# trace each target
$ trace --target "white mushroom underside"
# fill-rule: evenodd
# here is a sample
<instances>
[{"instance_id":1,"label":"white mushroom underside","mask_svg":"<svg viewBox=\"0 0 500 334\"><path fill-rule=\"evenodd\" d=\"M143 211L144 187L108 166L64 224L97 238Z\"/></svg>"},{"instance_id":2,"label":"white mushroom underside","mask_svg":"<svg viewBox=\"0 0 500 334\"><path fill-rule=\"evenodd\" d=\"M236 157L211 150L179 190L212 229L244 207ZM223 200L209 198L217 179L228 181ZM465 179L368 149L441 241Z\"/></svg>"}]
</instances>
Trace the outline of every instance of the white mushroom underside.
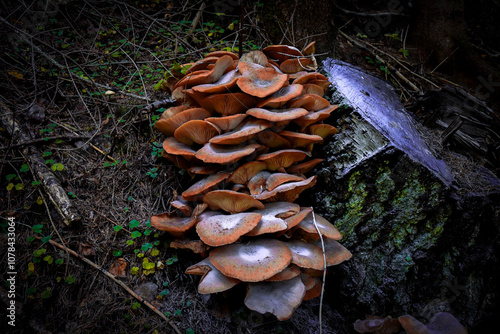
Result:
<instances>
[{"instance_id":1,"label":"white mushroom underside","mask_svg":"<svg viewBox=\"0 0 500 334\"><path fill-rule=\"evenodd\" d=\"M281 321L288 319L292 314L295 309L299 306L302 301L306 291L305 287L300 278L298 276L286 281L274 282L266 282L250 283L247 295L245 299L245 304L248 308L260 313L264 314L268 312L273 314Z\"/></svg>"}]
</instances>

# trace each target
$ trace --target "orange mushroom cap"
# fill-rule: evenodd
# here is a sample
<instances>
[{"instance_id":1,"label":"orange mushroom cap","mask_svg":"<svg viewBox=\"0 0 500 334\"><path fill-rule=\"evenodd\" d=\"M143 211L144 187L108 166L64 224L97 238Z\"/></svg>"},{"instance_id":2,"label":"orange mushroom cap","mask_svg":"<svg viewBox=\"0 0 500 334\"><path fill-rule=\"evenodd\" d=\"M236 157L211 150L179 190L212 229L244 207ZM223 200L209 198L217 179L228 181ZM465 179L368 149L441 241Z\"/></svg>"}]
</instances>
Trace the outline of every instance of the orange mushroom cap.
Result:
<instances>
[{"instance_id":1,"label":"orange mushroom cap","mask_svg":"<svg viewBox=\"0 0 500 334\"><path fill-rule=\"evenodd\" d=\"M266 188L265 186L267 179L271 174L270 172L263 170L262 170L252 177L248 182L247 186L249 190L251 195L256 195L262 193Z\"/></svg>"},{"instance_id":2,"label":"orange mushroom cap","mask_svg":"<svg viewBox=\"0 0 500 334\"><path fill-rule=\"evenodd\" d=\"M295 132L287 131L283 131L279 132L279 136L280 135L286 139L291 143L293 148L302 147L306 147L311 144L323 142L323 138L321 136L309 134Z\"/></svg>"},{"instance_id":3,"label":"orange mushroom cap","mask_svg":"<svg viewBox=\"0 0 500 334\"><path fill-rule=\"evenodd\" d=\"M324 269L324 262L323 253L321 248L309 243L304 242L297 240L291 240L286 243L292 252L293 256L292 263L293 263L302 268L308 268L313 269L320 270Z\"/></svg>"},{"instance_id":4,"label":"orange mushroom cap","mask_svg":"<svg viewBox=\"0 0 500 334\"><path fill-rule=\"evenodd\" d=\"M189 146L185 144L180 142L174 137L168 137L163 143L163 148L166 153L173 155L179 155L189 160L194 158L195 156L196 151L194 150Z\"/></svg>"},{"instance_id":5,"label":"orange mushroom cap","mask_svg":"<svg viewBox=\"0 0 500 334\"><path fill-rule=\"evenodd\" d=\"M266 67L254 69L249 69L243 73L241 78L237 82L238 87L244 92L250 95L263 98L274 93L283 87L287 83L288 77L287 75L278 73L274 68Z\"/></svg>"},{"instance_id":6,"label":"orange mushroom cap","mask_svg":"<svg viewBox=\"0 0 500 334\"><path fill-rule=\"evenodd\" d=\"M270 278L265 281L267 281L271 282L276 281L282 281L289 280L300 275L301 273L300 268L293 264L291 264L286 268L282 271L276 274Z\"/></svg>"},{"instance_id":7,"label":"orange mushroom cap","mask_svg":"<svg viewBox=\"0 0 500 334\"><path fill-rule=\"evenodd\" d=\"M324 88L321 87L321 86L314 84L304 84L303 87L303 94L315 94L321 97L323 97L325 92Z\"/></svg>"},{"instance_id":8,"label":"orange mushroom cap","mask_svg":"<svg viewBox=\"0 0 500 334\"><path fill-rule=\"evenodd\" d=\"M323 161L325 160L323 159L313 159L306 162L300 164L296 164L291 166L286 169L287 172L291 174L304 174L308 172L314 168L317 165Z\"/></svg>"},{"instance_id":9,"label":"orange mushroom cap","mask_svg":"<svg viewBox=\"0 0 500 334\"><path fill-rule=\"evenodd\" d=\"M207 258L187 268L185 272L187 274L203 275L199 283L198 288L198 292L201 294L209 294L221 292L225 291L233 287L240 282L239 280L225 276L212 264L209 258Z\"/></svg>"},{"instance_id":10,"label":"orange mushroom cap","mask_svg":"<svg viewBox=\"0 0 500 334\"><path fill-rule=\"evenodd\" d=\"M283 61L280 65L280 70L284 73L290 74L299 72L307 69L306 66L313 64L313 60L309 58L293 58Z\"/></svg>"},{"instance_id":11,"label":"orange mushroom cap","mask_svg":"<svg viewBox=\"0 0 500 334\"><path fill-rule=\"evenodd\" d=\"M216 210L221 209L232 214L237 213L248 210L249 208L254 207L260 209L264 209L264 204L249 195L242 193L229 190L214 190L205 195L203 199L204 203L208 204L211 210Z\"/></svg>"},{"instance_id":12,"label":"orange mushroom cap","mask_svg":"<svg viewBox=\"0 0 500 334\"><path fill-rule=\"evenodd\" d=\"M314 124L309 126L306 130L308 133L321 136L324 140L325 139L337 133L337 129L333 126L328 124Z\"/></svg>"},{"instance_id":13,"label":"orange mushroom cap","mask_svg":"<svg viewBox=\"0 0 500 334\"><path fill-rule=\"evenodd\" d=\"M301 51L304 56L306 56L311 55L315 53L315 40L304 47L302 51Z\"/></svg>"},{"instance_id":14,"label":"orange mushroom cap","mask_svg":"<svg viewBox=\"0 0 500 334\"><path fill-rule=\"evenodd\" d=\"M306 84L311 82L309 81L321 80L325 80L326 82L327 78L325 76L319 73L315 72L310 72L312 73L306 73L295 79L294 80L292 83L293 84Z\"/></svg>"},{"instance_id":15,"label":"orange mushroom cap","mask_svg":"<svg viewBox=\"0 0 500 334\"><path fill-rule=\"evenodd\" d=\"M271 191L265 191L258 195L254 196L256 199L267 202L284 201L288 201L292 202L297 199L301 192L313 186L316 182L316 176L313 176L305 180L298 182L291 182L283 184L277 187Z\"/></svg>"},{"instance_id":16,"label":"orange mushroom cap","mask_svg":"<svg viewBox=\"0 0 500 334\"><path fill-rule=\"evenodd\" d=\"M151 226L159 230L168 232L174 236L182 236L196 224L197 218L196 216L192 216L187 218L178 217L174 212L167 212L157 215L153 215L150 220Z\"/></svg>"},{"instance_id":17,"label":"orange mushroom cap","mask_svg":"<svg viewBox=\"0 0 500 334\"><path fill-rule=\"evenodd\" d=\"M261 108L261 107L274 108L281 108L285 103L291 99L296 97L302 94L303 90L303 85L290 85L280 89L265 99L256 104L256 107Z\"/></svg>"},{"instance_id":18,"label":"orange mushroom cap","mask_svg":"<svg viewBox=\"0 0 500 334\"><path fill-rule=\"evenodd\" d=\"M203 120L190 120L177 128L174 132L174 136L178 141L187 145L201 144L202 145L206 143L213 137L220 134L220 130L216 126L211 123L207 122Z\"/></svg>"},{"instance_id":19,"label":"orange mushroom cap","mask_svg":"<svg viewBox=\"0 0 500 334\"><path fill-rule=\"evenodd\" d=\"M257 282L265 280L284 270L290 263L292 259L292 253L285 243L275 239L255 239L244 243L227 245L213 249L209 255L211 261L215 267L221 271L224 275L238 279L247 282Z\"/></svg>"},{"instance_id":20,"label":"orange mushroom cap","mask_svg":"<svg viewBox=\"0 0 500 334\"><path fill-rule=\"evenodd\" d=\"M314 214L314 221L313 218L313 213L307 215L305 219L301 221L298 227L304 231L308 233L317 234L316 225L321 233L324 237L334 240L340 240L342 237L340 233L331 223L321 216L317 214Z\"/></svg>"},{"instance_id":21,"label":"orange mushroom cap","mask_svg":"<svg viewBox=\"0 0 500 334\"><path fill-rule=\"evenodd\" d=\"M218 59L214 66L211 70L201 71L197 71L187 75L177 83L174 87L174 89L180 86L192 87L197 85L204 84L213 83L219 80L223 74L233 66L233 60L230 56L226 55Z\"/></svg>"},{"instance_id":22,"label":"orange mushroom cap","mask_svg":"<svg viewBox=\"0 0 500 334\"><path fill-rule=\"evenodd\" d=\"M245 235L250 236L255 236L268 233L272 233L288 229L288 225L283 217L292 214L299 212L300 208L297 204L292 203L288 202L275 202L273 203L266 203L264 209L258 210L253 210L252 212L260 213L262 216L260 220L252 230Z\"/></svg>"},{"instance_id":23,"label":"orange mushroom cap","mask_svg":"<svg viewBox=\"0 0 500 334\"><path fill-rule=\"evenodd\" d=\"M310 112L309 114L297 119L296 119L292 121L298 125L299 125L300 129L299 131L304 131L304 129L308 126L322 121L329 117L332 112L338 108L338 105L331 105L321 110L313 112Z\"/></svg>"},{"instance_id":24,"label":"orange mushroom cap","mask_svg":"<svg viewBox=\"0 0 500 334\"><path fill-rule=\"evenodd\" d=\"M263 52L257 50L246 53L241 57L240 62L254 63L262 66L266 66L268 64L268 60L266 56Z\"/></svg>"},{"instance_id":25,"label":"orange mushroom cap","mask_svg":"<svg viewBox=\"0 0 500 334\"><path fill-rule=\"evenodd\" d=\"M269 190L269 191L273 190L278 186L284 183L288 182L301 181L302 181L306 178L297 175L285 173L272 173L266 180L266 184L265 189Z\"/></svg>"},{"instance_id":26,"label":"orange mushroom cap","mask_svg":"<svg viewBox=\"0 0 500 334\"><path fill-rule=\"evenodd\" d=\"M156 122L154 126L164 134L168 136L172 136L177 128L183 124L191 120L202 120L206 118L211 116L210 112L202 108L192 108L180 112L176 114L169 118L161 119Z\"/></svg>"},{"instance_id":27,"label":"orange mushroom cap","mask_svg":"<svg viewBox=\"0 0 500 334\"><path fill-rule=\"evenodd\" d=\"M170 243L169 247L176 249L188 249L198 254L206 254L209 248L204 242L200 240L196 240L185 238L179 238L175 239L171 242Z\"/></svg>"},{"instance_id":28,"label":"orange mushroom cap","mask_svg":"<svg viewBox=\"0 0 500 334\"><path fill-rule=\"evenodd\" d=\"M220 57L218 58L228 55L226 56L230 56L233 60L237 60L239 59L238 55L232 52L228 51L212 51L214 52L207 53L205 56L205 58L210 57Z\"/></svg>"},{"instance_id":29,"label":"orange mushroom cap","mask_svg":"<svg viewBox=\"0 0 500 334\"><path fill-rule=\"evenodd\" d=\"M253 107L255 103L255 98L251 95L240 92L235 93L217 94L207 96L197 100L198 103L204 108L210 111L214 111L221 114L225 116L243 113L249 108Z\"/></svg>"},{"instance_id":30,"label":"orange mushroom cap","mask_svg":"<svg viewBox=\"0 0 500 334\"><path fill-rule=\"evenodd\" d=\"M239 145L237 146L219 145L208 143L196 152L195 157L207 163L215 163L223 165L229 164L237 161L242 158L251 154L256 150L262 147L261 145L257 144L251 144L244 146Z\"/></svg>"},{"instance_id":31,"label":"orange mushroom cap","mask_svg":"<svg viewBox=\"0 0 500 334\"><path fill-rule=\"evenodd\" d=\"M182 198L187 201L194 201L198 198L201 199L201 195L206 193L211 190L230 176L230 172L221 171L221 172L211 175L205 178L200 180L191 186L186 190L182 194Z\"/></svg>"},{"instance_id":32,"label":"orange mushroom cap","mask_svg":"<svg viewBox=\"0 0 500 334\"><path fill-rule=\"evenodd\" d=\"M261 144L271 149L286 149L291 148L291 143L283 137L271 130L266 130L257 134L257 141Z\"/></svg>"},{"instance_id":33,"label":"orange mushroom cap","mask_svg":"<svg viewBox=\"0 0 500 334\"><path fill-rule=\"evenodd\" d=\"M303 54L296 48L291 46L283 45L272 45L267 47L262 50L267 57L279 63L291 58L303 57Z\"/></svg>"},{"instance_id":34,"label":"orange mushroom cap","mask_svg":"<svg viewBox=\"0 0 500 334\"><path fill-rule=\"evenodd\" d=\"M310 111L318 111L326 108L330 106L330 102L322 97L316 94L304 94L300 96L290 100L286 105L291 108L294 107L301 107L306 109Z\"/></svg>"},{"instance_id":35,"label":"orange mushroom cap","mask_svg":"<svg viewBox=\"0 0 500 334\"><path fill-rule=\"evenodd\" d=\"M163 119L167 119L187 109L188 109L188 107L184 105L180 106L177 106L171 107L163 111L159 118L160 120Z\"/></svg>"},{"instance_id":36,"label":"orange mushroom cap","mask_svg":"<svg viewBox=\"0 0 500 334\"><path fill-rule=\"evenodd\" d=\"M237 128L231 131L214 137L208 141L213 144L228 145L236 145L241 143L252 137L256 134L270 127L271 127L271 123L267 121L258 119L248 119L240 124Z\"/></svg>"},{"instance_id":37,"label":"orange mushroom cap","mask_svg":"<svg viewBox=\"0 0 500 334\"><path fill-rule=\"evenodd\" d=\"M308 115L308 111L306 109L302 108L275 109L270 109L270 110L262 108L251 108L246 111L246 114L261 119L267 120L273 122L277 122L288 121L300 118L304 116Z\"/></svg>"},{"instance_id":38,"label":"orange mushroom cap","mask_svg":"<svg viewBox=\"0 0 500 334\"><path fill-rule=\"evenodd\" d=\"M209 117L205 119L206 121L211 123L215 125L223 131L225 132L230 131L236 128L247 116L246 114L237 114L233 115L218 117Z\"/></svg>"},{"instance_id":39,"label":"orange mushroom cap","mask_svg":"<svg viewBox=\"0 0 500 334\"><path fill-rule=\"evenodd\" d=\"M439 312L433 316L427 325L422 324L422 323L409 315L400 316L398 319L402 326L408 334L467 334L468 332L466 328L451 314L446 312Z\"/></svg>"},{"instance_id":40,"label":"orange mushroom cap","mask_svg":"<svg viewBox=\"0 0 500 334\"><path fill-rule=\"evenodd\" d=\"M224 93L228 92L235 87L236 87L237 81L240 77L239 73L235 69L224 74L220 79L213 83L197 85L192 87L193 91L201 93L208 93L213 94L220 93Z\"/></svg>"},{"instance_id":41,"label":"orange mushroom cap","mask_svg":"<svg viewBox=\"0 0 500 334\"><path fill-rule=\"evenodd\" d=\"M254 176L258 173L266 168L266 164L264 162L256 161L252 161L242 165L233 171L228 181L237 184L246 184Z\"/></svg>"},{"instance_id":42,"label":"orange mushroom cap","mask_svg":"<svg viewBox=\"0 0 500 334\"><path fill-rule=\"evenodd\" d=\"M257 159L258 161L262 161L266 163L267 169L273 171L278 170L289 167L295 162L303 160L308 155L304 152L299 150L293 149L286 149L260 155Z\"/></svg>"},{"instance_id":43,"label":"orange mushroom cap","mask_svg":"<svg viewBox=\"0 0 500 334\"><path fill-rule=\"evenodd\" d=\"M327 238L322 238L325 246L325 251L327 263L327 266L331 266L339 264L345 261L351 259L352 255L345 247L338 242ZM322 241L318 240L313 243L317 246L321 248L322 246L321 242Z\"/></svg>"},{"instance_id":44,"label":"orange mushroom cap","mask_svg":"<svg viewBox=\"0 0 500 334\"><path fill-rule=\"evenodd\" d=\"M170 202L170 205L182 212L185 216L191 216L192 212L192 208L189 206L188 202L181 198L178 198Z\"/></svg>"},{"instance_id":45,"label":"orange mushroom cap","mask_svg":"<svg viewBox=\"0 0 500 334\"><path fill-rule=\"evenodd\" d=\"M322 286L322 282L318 278L314 278L314 285L310 288L306 290L306 293L303 300L305 301L313 299L319 297L321 294Z\"/></svg>"},{"instance_id":46,"label":"orange mushroom cap","mask_svg":"<svg viewBox=\"0 0 500 334\"><path fill-rule=\"evenodd\" d=\"M259 222L262 216L258 213L241 212L236 214L226 215L215 215L199 221L196 226L196 230L201 240L206 244L210 246L216 247L234 243L243 235L252 230Z\"/></svg>"},{"instance_id":47,"label":"orange mushroom cap","mask_svg":"<svg viewBox=\"0 0 500 334\"><path fill-rule=\"evenodd\" d=\"M400 321L397 319L393 319L391 316L383 317L367 315L365 320L358 319L354 324L354 329L359 333L374 333L378 332L387 333L397 333L400 331L401 327Z\"/></svg>"}]
</instances>

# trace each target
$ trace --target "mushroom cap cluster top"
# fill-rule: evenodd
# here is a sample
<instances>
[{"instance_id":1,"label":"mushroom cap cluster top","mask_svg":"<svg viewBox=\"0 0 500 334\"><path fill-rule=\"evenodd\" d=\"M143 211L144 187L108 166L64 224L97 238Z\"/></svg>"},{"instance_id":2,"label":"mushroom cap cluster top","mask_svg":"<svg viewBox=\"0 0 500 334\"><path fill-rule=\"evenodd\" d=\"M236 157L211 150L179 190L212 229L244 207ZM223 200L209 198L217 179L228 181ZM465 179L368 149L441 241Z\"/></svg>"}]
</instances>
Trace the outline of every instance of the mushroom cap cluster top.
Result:
<instances>
[{"instance_id":1,"label":"mushroom cap cluster top","mask_svg":"<svg viewBox=\"0 0 500 334\"><path fill-rule=\"evenodd\" d=\"M154 215L151 219L152 226L176 237L171 247L189 249L203 257L201 261L187 268L186 274L202 275L198 288L199 294L221 293L240 283L248 284L245 306L260 313L272 313L280 320L288 319L303 300L315 298L321 294L322 282L316 277L328 266L335 265L349 259L352 254L338 242L342 237L333 225L308 207L302 207L295 202L302 192L315 185L317 177L307 173L324 160L311 158L314 145L332 137L338 131L335 127L323 122L338 108L322 96L330 83L325 76L316 71L313 42L301 51L287 45L275 45L243 55L241 59L234 53L223 51L212 52L190 66L184 65L185 73L175 72L173 79L165 80L160 87L172 95L178 105L165 110L154 126L167 137L164 142L162 156L179 168L187 169L194 179L192 185L185 185L183 193L172 201L172 211Z\"/></svg>"}]
</instances>

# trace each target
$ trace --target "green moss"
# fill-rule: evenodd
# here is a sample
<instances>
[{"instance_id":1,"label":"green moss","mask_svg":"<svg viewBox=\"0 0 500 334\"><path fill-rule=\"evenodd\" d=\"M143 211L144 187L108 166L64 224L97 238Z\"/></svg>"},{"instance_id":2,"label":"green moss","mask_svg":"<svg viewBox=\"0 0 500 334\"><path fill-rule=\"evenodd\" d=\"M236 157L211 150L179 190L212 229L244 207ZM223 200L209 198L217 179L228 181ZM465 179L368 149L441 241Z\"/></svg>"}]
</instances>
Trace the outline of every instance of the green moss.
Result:
<instances>
[{"instance_id":1,"label":"green moss","mask_svg":"<svg viewBox=\"0 0 500 334\"><path fill-rule=\"evenodd\" d=\"M394 220L395 225L393 230L389 236L394 246L400 248L406 243L406 239L416 234L417 230L416 224L426 218L421 207L424 202L420 199L426 192L426 187L419 182L419 173L416 169L411 175L402 188L397 192L392 206L397 214Z\"/></svg>"},{"instance_id":2,"label":"green moss","mask_svg":"<svg viewBox=\"0 0 500 334\"><path fill-rule=\"evenodd\" d=\"M346 211L343 217L337 221L336 225L343 236L344 244L348 246L353 244L357 241L357 236L355 231L356 227L360 224L367 212L364 206L365 200L368 194L365 183L361 179L361 174L359 171L352 174L349 179L347 193L345 197L345 207Z\"/></svg>"}]
</instances>

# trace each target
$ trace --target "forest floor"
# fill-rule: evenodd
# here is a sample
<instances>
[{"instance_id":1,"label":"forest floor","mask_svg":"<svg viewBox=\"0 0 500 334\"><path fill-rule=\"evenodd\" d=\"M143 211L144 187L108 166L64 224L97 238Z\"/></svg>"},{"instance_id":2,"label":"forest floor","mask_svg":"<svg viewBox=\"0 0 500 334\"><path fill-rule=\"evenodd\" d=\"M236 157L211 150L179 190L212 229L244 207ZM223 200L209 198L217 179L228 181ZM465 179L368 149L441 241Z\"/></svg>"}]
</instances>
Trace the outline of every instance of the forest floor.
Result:
<instances>
[{"instance_id":1,"label":"forest floor","mask_svg":"<svg viewBox=\"0 0 500 334\"><path fill-rule=\"evenodd\" d=\"M176 63L185 63L201 59L205 53L226 48L236 51L238 44L238 15L224 15L208 8L193 29L192 23L199 10L199 4L177 7L171 2L93 1L34 1L31 5L4 3L0 9L1 44L0 87L1 99L32 140L24 141L1 129L0 163L1 273L8 272L7 217L12 217L16 224L15 263L16 327L8 327L3 311L10 301L7 277L2 275L0 293L2 322L0 328L8 328L10 333L85 333L95 331L118 333L168 333L177 331L185 333L307 333L317 328L318 300L304 303L290 320L283 322L248 311L242 304L243 291L237 290L232 294L208 300L197 293L196 288L199 278L184 274L184 269L200 260L189 252L169 248L169 236L152 229L149 223L150 215L170 210L169 202L191 183L191 177L161 158L163 135L152 127L164 108L146 108L154 102L168 98L168 94L155 90L155 86ZM30 161L27 147L35 147L82 218L68 227L42 187ZM255 24L259 6L256 2L247 12L243 50L250 51L271 44ZM325 304L324 333L352 324L340 324L342 316ZM391 71L368 55L362 57L384 75L389 75ZM150 302L163 316L153 311L122 286L128 287ZM65 246L92 261L93 266L54 244ZM411 96L401 89L402 100L408 102ZM121 284L105 275L104 271L111 272ZM397 53L397 46L384 49Z\"/></svg>"}]
</instances>

